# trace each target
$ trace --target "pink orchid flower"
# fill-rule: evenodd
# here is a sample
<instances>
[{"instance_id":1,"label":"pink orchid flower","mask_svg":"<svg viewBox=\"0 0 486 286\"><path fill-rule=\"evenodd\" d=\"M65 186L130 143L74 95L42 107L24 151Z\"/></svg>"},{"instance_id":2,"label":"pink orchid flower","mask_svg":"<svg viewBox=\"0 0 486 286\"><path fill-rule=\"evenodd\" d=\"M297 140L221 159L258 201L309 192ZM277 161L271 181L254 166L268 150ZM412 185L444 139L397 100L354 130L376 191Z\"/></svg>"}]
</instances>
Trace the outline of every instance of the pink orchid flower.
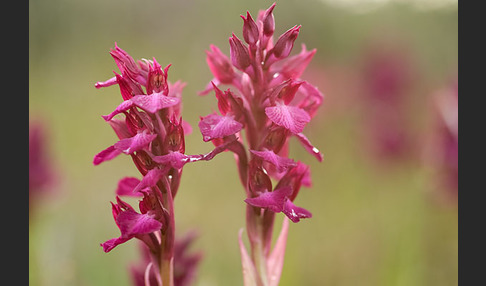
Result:
<instances>
[{"instance_id":1,"label":"pink orchid flower","mask_svg":"<svg viewBox=\"0 0 486 286\"><path fill-rule=\"evenodd\" d=\"M208 154L185 155L185 135L192 130L190 125L182 119L182 90L185 84L179 81L171 84L168 80L169 63L164 69L155 59L135 61L130 55L115 44L115 48L110 52L120 71L112 78L95 84L96 88L118 85L123 100L110 114L102 116L105 121L109 123L119 140L94 156L93 164L97 165L124 155L129 155L143 178L125 177L120 180L116 189L116 203L112 203L112 211L115 222L120 231L120 236L108 240L101 244L105 253L134 238L142 241L149 250L150 261L144 271L146 285L186 285L190 278L184 278L176 268L181 263L191 268L192 258L176 258L180 254L177 249L175 238L175 223L173 205L180 183L183 166L187 163L211 160L216 155L226 150L231 141L216 147ZM118 197L121 196L139 198L139 212ZM223 130L221 134L211 134L212 137L224 136L227 132ZM189 270L186 276L192 275Z\"/></svg>"},{"instance_id":2,"label":"pink orchid flower","mask_svg":"<svg viewBox=\"0 0 486 286\"><path fill-rule=\"evenodd\" d=\"M216 147L227 143L227 149L235 153L235 157L241 182L245 190L247 207L246 227L251 249L251 255L247 254L241 241L241 231L239 237L245 285L278 285L283 264L287 231L285 219L278 242L271 251L273 223L275 214L282 213L295 223L303 219L313 217L309 211L294 204L296 198L301 186L311 186L310 173L307 166L288 157L289 138L295 136L305 149L318 160L322 161L322 154L303 133L306 127L311 121L323 100L323 94L315 87L300 77L315 54L315 50L308 51L303 44L300 54L290 55L302 26L295 26L287 30L274 41L275 22L273 14L275 3L266 10L261 10L255 20L248 11L243 18L242 40L233 33L229 39L230 57L223 54L220 49L212 45L207 53L207 63L214 77L200 94L205 95L213 91L217 99L219 114L215 112L201 118L199 126L204 142L211 141ZM224 84L231 87L225 90L221 88ZM274 188L272 181L278 181Z\"/></svg>"}]
</instances>

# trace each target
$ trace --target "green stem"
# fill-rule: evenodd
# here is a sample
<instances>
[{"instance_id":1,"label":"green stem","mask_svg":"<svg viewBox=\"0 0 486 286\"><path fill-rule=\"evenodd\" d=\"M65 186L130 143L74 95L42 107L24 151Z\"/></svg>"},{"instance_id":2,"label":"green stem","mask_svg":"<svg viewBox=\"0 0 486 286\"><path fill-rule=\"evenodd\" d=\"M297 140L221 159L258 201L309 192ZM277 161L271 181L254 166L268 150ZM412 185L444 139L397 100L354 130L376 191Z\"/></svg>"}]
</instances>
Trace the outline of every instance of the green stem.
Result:
<instances>
[{"instance_id":1,"label":"green stem","mask_svg":"<svg viewBox=\"0 0 486 286\"><path fill-rule=\"evenodd\" d=\"M160 272L161 274L162 286L172 286L174 285L173 280L174 282L173 275L173 259L168 260L164 258L161 262Z\"/></svg>"},{"instance_id":2,"label":"green stem","mask_svg":"<svg viewBox=\"0 0 486 286\"><path fill-rule=\"evenodd\" d=\"M254 241L251 245L252 249L252 258L254 262L255 267L261 279L263 286L267 286L268 284L267 266L266 261L266 257L264 253L264 238L263 221L261 216L255 216L255 222L257 227L258 239Z\"/></svg>"}]
</instances>

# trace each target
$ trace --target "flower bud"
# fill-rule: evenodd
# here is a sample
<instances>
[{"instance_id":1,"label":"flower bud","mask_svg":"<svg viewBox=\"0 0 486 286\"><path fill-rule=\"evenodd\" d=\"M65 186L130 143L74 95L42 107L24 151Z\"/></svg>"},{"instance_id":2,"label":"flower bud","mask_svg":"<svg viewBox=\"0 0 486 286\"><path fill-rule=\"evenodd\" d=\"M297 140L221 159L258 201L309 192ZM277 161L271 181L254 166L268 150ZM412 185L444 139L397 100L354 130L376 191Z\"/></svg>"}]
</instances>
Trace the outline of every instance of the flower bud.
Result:
<instances>
[{"instance_id":1,"label":"flower bud","mask_svg":"<svg viewBox=\"0 0 486 286\"><path fill-rule=\"evenodd\" d=\"M213 86L217 100L218 100L218 108L220 112L222 115L226 115L231 109L230 102L229 102L227 94L223 93L213 82L211 82Z\"/></svg>"},{"instance_id":2,"label":"flower bud","mask_svg":"<svg viewBox=\"0 0 486 286\"><path fill-rule=\"evenodd\" d=\"M135 80L137 80L139 73L139 68L133 58L125 51L119 47L118 47L116 43L115 44L115 49L111 49L110 51L110 55L114 58L116 64L122 73L127 73L128 76Z\"/></svg>"},{"instance_id":3,"label":"flower bud","mask_svg":"<svg viewBox=\"0 0 486 286\"><path fill-rule=\"evenodd\" d=\"M300 27L302 27L297 25L290 29L280 36L272 50L273 51L273 55L278 59L286 58L290 53L293 47L295 41L298 35Z\"/></svg>"},{"instance_id":4,"label":"flower bud","mask_svg":"<svg viewBox=\"0 0 486 286\"><path fill-rule=\"evenodd\" d=\"M243 35L245 42L249 44L251 46L255 45L256 43L259 39L259 32L258 27L248 11L247 12L247 16L245 19L245 17L241 15L241 17L244 21L243 30Z\"/></svg>"},{"instance_id":5,"label":"flower bud","mask_svg":"<svg viewBox=\"0 0 486 286\"><path fill-rule=\"evenodd\" d=\"M248 50L243 44L240 39L235 36L237 35L232 34L232 37L229 38L230 48L231 60L233 65L237 68L243 71L251 64L250 58Z\"/></svg>"},{"instance_id":6,"label":"flower bud","mask_svg":"<svg viewBox=\"0 0 486 286\"><path fill-rule=\"evenodd\" d=\"M275 22L274 17L272 12L276 4L277 3L273 3L265 12L263 15L262 21L263 23L263 34L268 37L270 37L273 35L275 28Z\"/></svg>"}]
</instances>

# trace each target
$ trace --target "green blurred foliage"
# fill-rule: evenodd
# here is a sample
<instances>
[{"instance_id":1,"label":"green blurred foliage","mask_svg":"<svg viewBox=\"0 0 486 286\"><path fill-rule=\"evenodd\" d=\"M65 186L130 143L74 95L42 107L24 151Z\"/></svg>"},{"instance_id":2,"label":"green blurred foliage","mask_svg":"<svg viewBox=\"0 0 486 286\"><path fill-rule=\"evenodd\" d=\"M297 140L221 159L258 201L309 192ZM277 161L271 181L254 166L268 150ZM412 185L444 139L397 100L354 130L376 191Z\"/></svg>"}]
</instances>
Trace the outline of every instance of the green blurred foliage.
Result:
<instances>
[{"instance_id":1,"label":"green blurred foliage","mask_svg":"<svg viewBox=\"0 0 486 286\"><path fill-rule=\"evenodd\" d=\"M309 75L326 97L320 113L305 130L309 138L324 154L324 161L320 164L293 140L290 156L311 166L313 186L302 190L296 203L313 212L313 218L290 225L285 263L280 285L457 285L457 203L435 199L441 194L430 190L431 174L417 158L383 166L364 156L359 121L367 113L354 103L357 90L351 83L359 68L363 49L372 38L383 36L403 42L414 58L420 78L411 97L410 119L419 134L423 135L428 114L425 103L429 94L446 82L447 77L457 71L458 31L457 6L436 10L420 11L407 4L396 3L365 13L355 13L315 0L279 0L274 11L277 35L297 24L303 25L295 49L303 42L309 49L318 48L310 68L323 74ZM131 285L127 266L139 260L135 241L124 244L106 255L98 244L119 234L112 217L110 204L118 180L124 176L139 176L129 157L123 156L99 166L92 166L93 155L115 142L116 135L100 116L110 113L122 100L117 87L96 90L93 83L111 78L116 66L108 52L115 42L136 59L155 57L162 66L171 63L168 80L188 82L183 94L184 118L193 126L194 132L186 137L186 154L207 153L213 146L203 142L197 127L198 118L218 108L214 96L201 97L197 95L212 78L205 60L205 51L213 43L229 56L228 39L232 32L241 37L242 20L238 17L248 10L256 18L258 10L268 8L273 1L198 1L194 0L166 1L141 0L93 1L29 0L29 109L31 120L41 119L48 125L52 163L58 169L61 178L54 193L41 200L29 227L29 273L31 285ZM211 161L192 164L185 167L175 206L177 231L181 234L195 227L200 235L193 249L205 252L195 285L242 285L240 258L237 243L237 231L244 226L244 195L231 153L223 153Z\"/></svg>"}]
</instances>

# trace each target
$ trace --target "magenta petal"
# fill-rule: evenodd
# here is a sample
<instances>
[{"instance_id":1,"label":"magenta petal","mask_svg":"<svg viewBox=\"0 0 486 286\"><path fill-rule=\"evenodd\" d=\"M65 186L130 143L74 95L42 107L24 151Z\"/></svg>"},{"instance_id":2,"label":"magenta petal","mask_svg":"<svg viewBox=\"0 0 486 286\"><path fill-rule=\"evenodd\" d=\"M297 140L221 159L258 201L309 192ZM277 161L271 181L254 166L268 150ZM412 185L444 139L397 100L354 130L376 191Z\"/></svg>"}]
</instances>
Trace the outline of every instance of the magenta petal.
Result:
<instances>
[{"instance_id":1,"label":"magenta petal","mask_svg":"<svg viewBox=\"0 0 486 286\"><path fill-rule=\"evenodd\" d=\"M168 96L170 97L179 98L179 100L182 96L182 91L186 84L185 82L177 81L176 82L172 84L173 83L168 82L169 87L169 91Z\"/></svg>"},{"instance_id":2,"label":"magenta petal","mask_svg":"<svg viewBox=\"0 0 486 286\"><path fill-rule=\"evenodd\" d=\"M156 134L149 134L146 130L142 132L141 132L130 138L123 139L115 143L114 147L118 150L126 154L132 154L133 152L141 150L145 148L148 144L154 140L157 136Z\"/></svg>"},{"instance_id":3,"label":"magenta petal","mask_svg":"<svg viewBox=\"0 0 486 286\"><path fill-rule=\"evenodd\" d=\"M136 212L132 211L124 211L118 215L117 219L117 223L120 229L122 238L127 238L142 234L147 234L161 229L162 223L154 218L153 215L147 214L140 214Z\"/></svg>"},{"instance_id":4,"label":"magenta petal","mask_svg":"<svg viewBox=\"0 0 486 286\"><path fill-rule=\"evenodd\" d=\"M198 125L203 136L203 141L206 142L216 138L223 138L227 136L235 134L243 128L243 125L237 121L231 116L222 116L215 114L211 114L202 118Z\"/></svg>"},{"instance_id":5,"label":"magenta petal","mask_svg":"<svg viewBox=\"0 0 486 286\"><path fill-rule=\"evenodd\" d=\"M133 191L135 188L140 182L140 180L134 177L123 177L119 182L116 190L116 194L120 196L140 197L142 195L139 193L134 193Z\"/></svg>"},{"instance_id":6,"label":"magenta petal","mask_svg":"<svg viewBox=\"0 0 486 286\"><path fill-rule=\"evenodd\" d=\"M213 149L211 152L205 154L195 155L186 155L179 152L169 152L168 154L160 156L156 156L152 158L155 162L172 167L178 169L182 168L186 163L196 162L201 160L208 161L214 158L218 154L226 150L228 146L235 141L231 141L222 144Z\"/></svg>"},{"instance_id":7,"label":"magenta petal","mask_svg":"<svg viewBox=\"0 0 486 286\"><path fill-rule=\"evenodd\" d=\"M181 169L188 161L189 157L186 155L179 152L169 152L168 154L160 156L157 156L153 157L153 161L154 161L160 164L166 165L170 165L172 167L177 169Z\"/></svg>"},{"instance_id":8,"label":"magenta petal","mask_svg":"<svg viewBox=\"0 0 486 286\"><path fill-rule=\"evenodd\" d=\"M282 73L288 77L295 79L299 78L301 76L313 57L316 52L316 49L309 51L306 50L306 46L302 43L302 49L300 53L288 58L285 62L282 67Z\"/></svg>"},{"instance_id":9,"label":"magenta petal","mask_svg":"<svg viewBox=\"0 0 486 286\"><path fill-rule=\"evenodd\" d=\"M294 205L290 200L286 200L285 205L284 203L283 213L291 220L295 223L300 221L300 219L306 218L310 218L313 216L310 212L303 208Z\"/></svg>"},{"instance_id":10,"label":"magenta petal","mask_svg":"<svg viewBox=\"0 0 486 286\"><path fill-rule=\"evenodd\" d=\"M116 115L122 112L126 111L133 106L133 102L130 100L125 100L111 113L108 115L101 116L103 117L105 121L109 121L110 120Z\"/></svg>"},{"instance_id":11,"label":"magenta petal","mask_svg":"<svg viewBox=\"0 0 486 286\"><path fill-rule=\"evenodd\" d=\"M116 77L113 77L103 82L97 82L95 83L95 87L98 89L102 87L106 87L117 84Z\"/></svg>"},{"instance_id":12,"label":"magenta petal","mask_svg":"<svg viewBox=\"0 0 486 286\"><path fill-rule=\"evenodd\" d=\"M233 67L228 57L224 54L221 51L218 47L214 45L210 45L211 51L206 51L206 56L207 54L206 61L208 66L212 73L218 81L228 84L232 82L235 75Z\"/></svg>"},{"instance_id":13,"label":"magenta petal","mask_svg":"<svg viewBox=\"0 0 486 286\"><path fill-rule=\"evenodd\" d=\"M294 134L301 133L306 125L311 119L308 113L304 110L300 108L294 106L290 106L277 103L277 105L275 106L265 108L265 112L269 119L276 124L285 128L289 130Z\"/></svg>"},{"instance_id":14,"label":"magenta petal","mask_svg":"<svg viewBox=\"0 0 486 286\"><path fill-rule=\"evenodd\" d=\"M141 191L147 188L149 188L155 186L165 173L165 171L157 168L149 170L145 176L144 176L140 182L133 190L134 193Z\"/></svg>"},{"instance_id":15,"label":"magenta petal","mask_svg":"<svg viewBox=\"0 0 486 286\"><path fill-rule=\"evenodd\" d=\"M257 197L245 199L245 202L253 206L258 207L267 208L274 212L282 212L284 208L284 204L287 196L291 194L293 190L287 186L270 192L265 192L261 194Z\"/></svg>"},{"instance_id":16,"label":"magenta petal","mask_svg":"<svg viewBox=\"0 0 486 286\"><path fill-rule=\"evenodd\" d=\"M107 241L101 244L100 244L103 248L104 252L107 253L109 252L118 245L122 244L131 239L132 238L124 238L120 237L118 238L114 238Z\"/></svg>"},{"instance_id":17,"label":"magenta petal","mask_svg":"<svg viewBox=\"0 0 486 286\"><path fill-rule=\"evenodd\" d=\"M307 168L304 173L301 180L301 185L308 187L311 187L312 185L312 181L311 177L310 168Z\"/></svg>"},{"instance_id":18,"label":"magenta petal","mask_svg":"<svg viewBox=\"0 0 486 286\"><path fill-rule=\"evenodd\" d=\"M313 155L319 162L322 162L323 158L323 156L319 150L311 144L311 143L305 135L301 133L298 133L294 135L299 139L299 141L309 153Z\"/></svg>"},{"instance_id":19,"label":"magenta petal","mask_svg":"<svg viewBox=\"0 0 486 286\"><path fill-rule=\"evenodd\" d=\"M103 162L106 161L110 160L116 157L121 153L120 151L116 149L114 145L113 145L102 151L96 155L95 156L93 160L93 164L96 165L98 165Z\"/></svg>"},{"instance_id":20,"label":"magenta petal","mask_svg":"<svg viewBox=\"0 0 486 286\"><path fill-rule=\"evenodd\" d=\"M214 78L206 85L205 89L199 92L198 91L198 95L202 96L206 95L210 92L214 90L214 85L218 86L222 83L216 78Z\"/></svg>"},{"instance_id":21,"label":"magenta petal","mask_svg":"<svg viewBox=\"0 0 486 286\"><path fill-rule=\"evenodd\" d=\"M171 107L180 103L180 99L176 97L171 97L164 95L161 93L153 93L150 95L136 95L131 99L134 103L134 104L150 113L155 113L159 110L166 108Z\"/></svg>"},{"instance_id":22,"label":"magenta petal","mask_svg":"<svg viewBox=\"0 0 486 286\"><path fill-rule=\"evenodd\" d=\"M113 119L109 121L108 122L108 123L112 128L120 140L123 139L132 137L133 135L129 129L128 128L125 120Z\"/></svg>"},{"instance_id":23,"label":"magenta petal","mask_svg":"<svg viewBox=\"0 0 486 286\"><path fill-rule=\"evenodd\" d=\"M303 88L299 90L302 91L301 100L300 102L294 101L299 103L295 105L303 109L308 112L308 114L312 117L314 116L318 108L323 102L324 96L318 89L318 88L312 85L305 81L303 81L302 86Z\"/></svg>"},{"instance_id":24,"label":"magenta petal","mask_svg":"<svg viewBox=\"0 0 486 286\"><path fill-rule=\"evenodd\" d=\"M276 167L279 172L282 172L288 168L296 165L295 161L289 158L282 157L276 154L272 151L270 150L260 151L250 150L250 152L261 158L266 161L272 164Z\"/></svg>"}]
</instances>

